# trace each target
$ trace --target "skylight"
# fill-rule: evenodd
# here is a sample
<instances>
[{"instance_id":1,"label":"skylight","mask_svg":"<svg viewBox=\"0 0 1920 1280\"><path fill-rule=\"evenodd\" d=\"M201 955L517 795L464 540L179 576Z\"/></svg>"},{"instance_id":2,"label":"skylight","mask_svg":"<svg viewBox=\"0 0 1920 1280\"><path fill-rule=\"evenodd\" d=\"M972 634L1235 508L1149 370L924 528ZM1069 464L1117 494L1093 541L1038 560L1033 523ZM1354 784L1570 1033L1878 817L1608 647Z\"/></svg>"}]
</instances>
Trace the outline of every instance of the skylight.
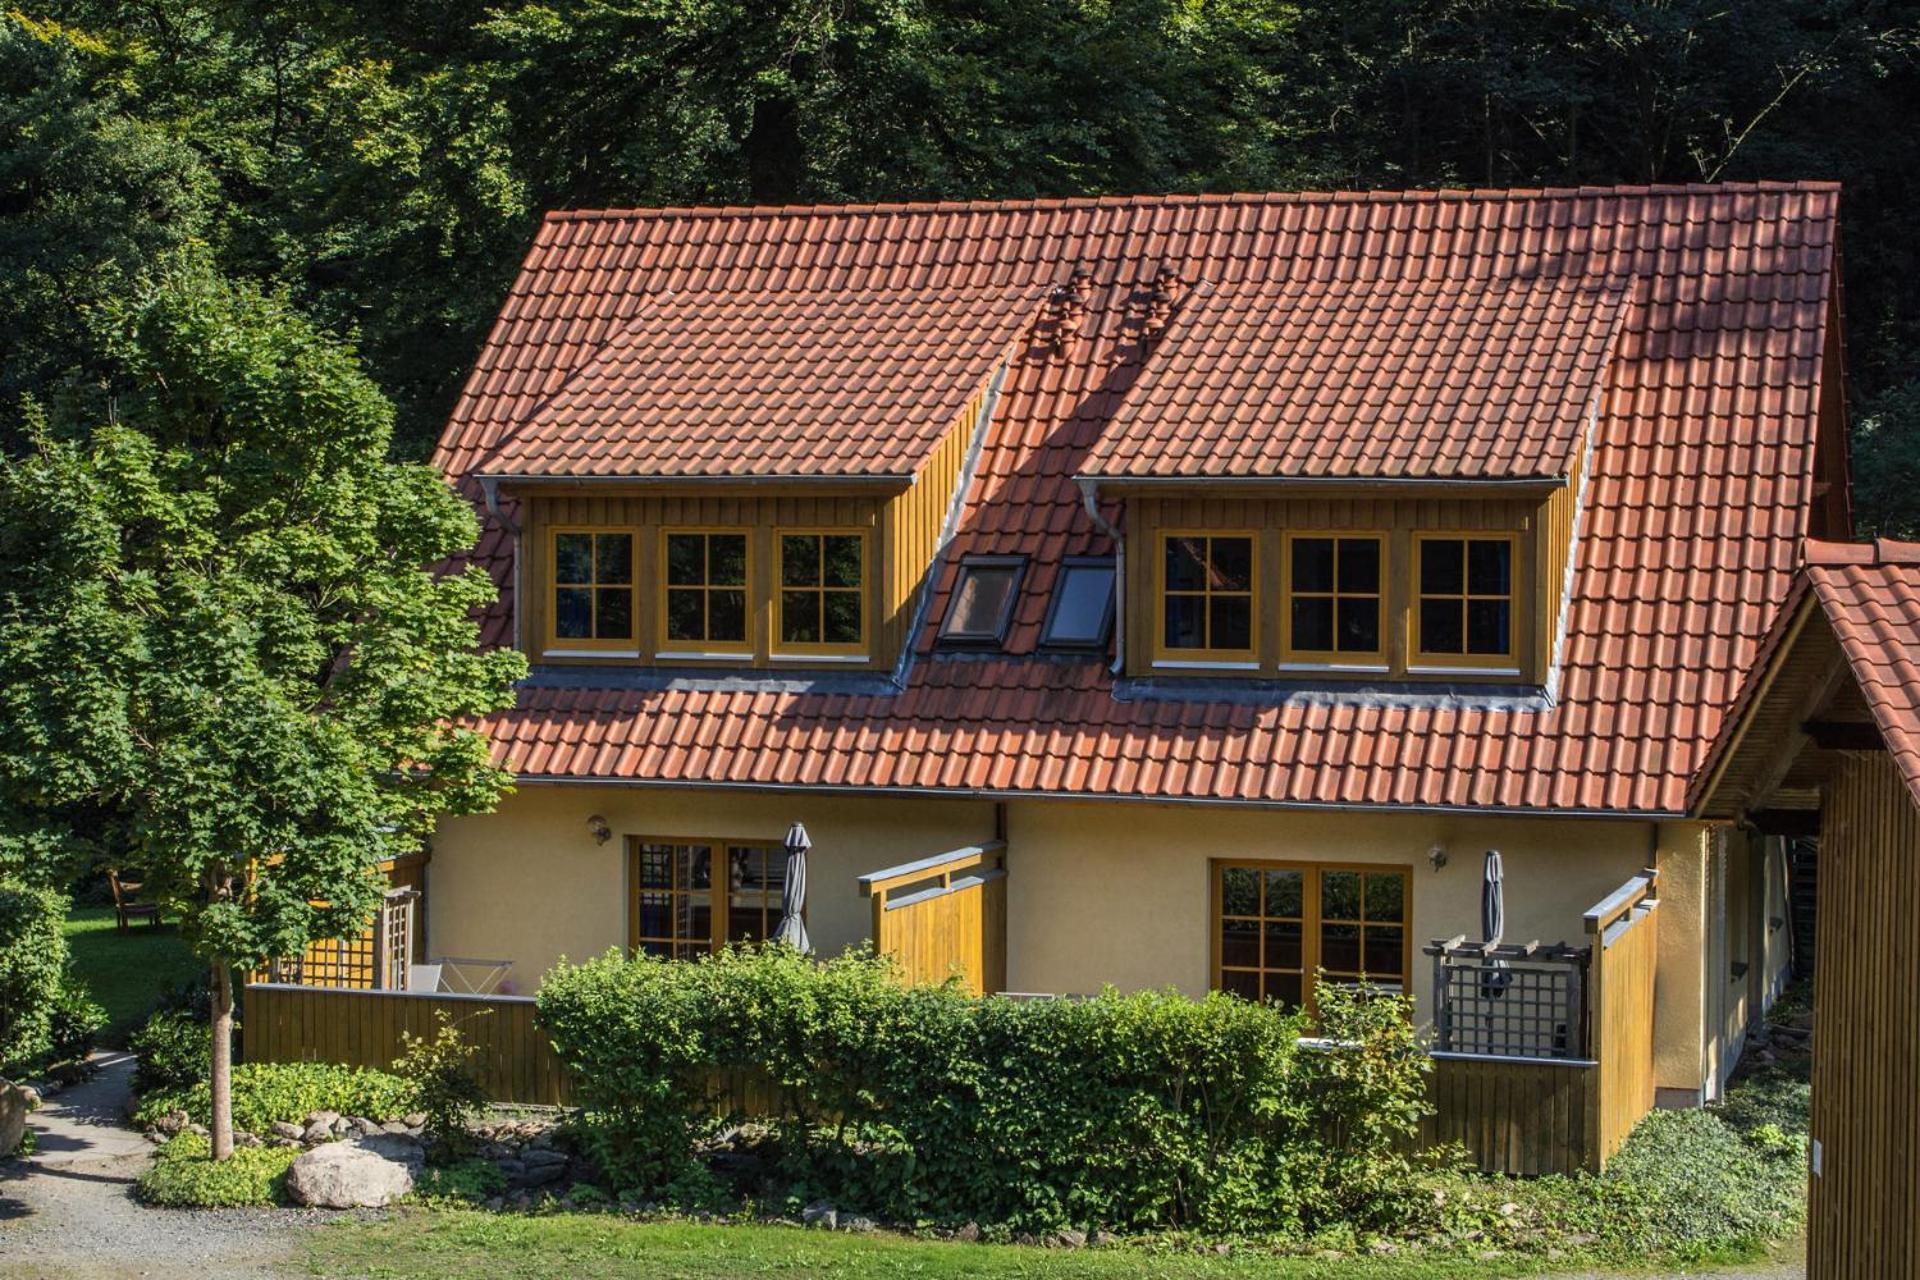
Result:
<instances>
[{"instance_id":1,"label":"skylight","mask_svg":"<svg viewBox=\"0 0 1920 1280\"><path fill-rule=\"evenodd\" d=\"M1069 559L1062 565L1040 642L1045 647L1087 649L1096 649L1104 646L1112 624L1114 608L1115 562L1106 558Z\"/></svg>"},{"instance_id":2,"label":"skylight","mask_svg":"<svg viewBox=\"0 0 1920 1280\"><path fill-rule=\"evenodd\" d=\"M963 562L939 635L942 643L970 646L997 646L1003 643L1025 567L1025 557L974 557Z\"/></svg>"}]
</instances>

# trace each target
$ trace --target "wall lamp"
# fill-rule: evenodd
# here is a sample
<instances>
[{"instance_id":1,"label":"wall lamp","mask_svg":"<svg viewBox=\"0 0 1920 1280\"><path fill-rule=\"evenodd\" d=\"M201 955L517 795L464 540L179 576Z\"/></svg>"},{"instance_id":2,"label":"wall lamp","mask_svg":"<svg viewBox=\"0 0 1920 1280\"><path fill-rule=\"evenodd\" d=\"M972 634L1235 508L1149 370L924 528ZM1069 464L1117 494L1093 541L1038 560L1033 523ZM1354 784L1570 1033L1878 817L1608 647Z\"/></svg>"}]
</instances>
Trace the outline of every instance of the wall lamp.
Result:
<instances>
[{"instance_id":1,"label":"wall lamp","mask_svg":"<svg viewBox=\"0 0 1920 1280\"><path fill-rule=\"evenodd\" d=\"M610 826L606 819L600 815L596 814L589 817L586 821L587 828L595 840L596 844L604 845L611 839L612 833Z\"/></svg>"}]
</instances>

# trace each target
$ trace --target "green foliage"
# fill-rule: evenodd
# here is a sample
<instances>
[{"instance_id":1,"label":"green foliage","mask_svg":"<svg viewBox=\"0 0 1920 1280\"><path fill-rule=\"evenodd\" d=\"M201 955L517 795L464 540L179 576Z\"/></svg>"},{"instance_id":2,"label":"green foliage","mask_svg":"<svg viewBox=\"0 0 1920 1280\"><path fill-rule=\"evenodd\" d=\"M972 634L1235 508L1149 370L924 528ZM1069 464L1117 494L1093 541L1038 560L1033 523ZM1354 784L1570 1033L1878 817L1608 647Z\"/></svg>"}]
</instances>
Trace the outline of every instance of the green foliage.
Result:
<instances>
[{"instance_id":1,"label":"green foliage","mask_svg":"<svg viewBox=\"0 0 1920 1280\"><path fill-rule=\"evenodd\" d=\"M137 1095L143 1096L182 1090L208 1078L210 1070L212 1031L205 1016L179 1009L160 1009L129 1038L128 1049L138 1057L132 1087Z\"/></svg>"},{"instance_id":2,"label":"green foliage","mask_svg":"<svg viewBox=\"0 0 1920 1280\"><path fill-rule=\"evenodd\" d=\"M414 1199L427 1204L478 1204L507 1191L507 1182L497 1165L487 1159L465 1158L450 1162L430 1165L422 1171L415 1184Z\"/></svg>"},{"instance_id":3,"label":"green foliage","mask_svg":"<svg viewBox=\"0 0 1920 1280\"><path fill-rule=\"evenodd\" d=\"M49 1033L49 1058L56 1063L83 1063L93 1050L100 1032L107 1026L107 1013L92 997L86 986L69 972L63 974L60 991L50 1018Z\"/></svg>"},{"instance_id":4,"label":"green foliage","mask_svg":"<svg viewBox=\"0 0 1920 1280\"><path fill-rule=\"evenodd\" d=\"M299 1123L312 1111L324 1110L381 1121L394 1120L416 1108L413 1086L396 1076L375 1070L316 1063L280 1064L247 1064L233 1069L233 1119L237 1129L263 1134L273 1122ZM183 1087L165 1088L143 1096L135 1119L149 1125L172 1111L184 1110L191 1120L204 1125L210 1122L210 1088L204 1078Z\"/></svg>"},{"instance_id":5,"label":"green foliage","mask_svg":"<svg viewBox=\"0 0 1920 1280\"><path fill-rule=\"evenodd\" d=\"M431 1039L402 1032L403 1052L394 1062L394 1072L410 1084L419 1109L427 1115L426 1131L441 1154L458 1156L471 1146L469 1122L484 1109L487 1100L473 1065L478 1048L466 1040L458 1025L442 1010L438 1015L438 1027Z\"/></svg>"},{"instance_id":6,"label":"green foliage","mask_svg":"<svg viewBox=\"0 0 1920 1280\"><path fill-rule=\"evenodd\" d=\"M717 1080L762 1079L767 1103L749 1118L771 1125L782 1196L795 1207L819 1194L899 1220L996 1223L1028 1231L1073 1224L1132 1230L1184 1225L1212 1232L1311 1231L1333 1220L1389 1221L1409 1170L1392 1150L1417 1125L1425 1059L1413 1050L1403 1005L1331 1000L1344 1045L1312 1053L1298 1048L1303 1019L1217 993L1199 1001L1160 992L1053 1001L973 1000L956 988L901 987L886 962L858 954L818 964L778 946L681 964L613 956L551 973L540 991L540 1014L583 1091L589 1149L622 1188L689 1193L700 1185L691 1150ZM1342 1154L1331 1159L1325 1136L1331 1126L1345 1126Z\"/></svg>"},{"instance_id":7,"label":"green foliage","mask_svg":"<svg viewBox=\"0 0 1920 1280\"><path fill-rule=\"evenodd\" d=\"M237 1148L230 1160L214 1162L207 1139L185 1132L171 1139L157 1151L154 1161L137 1181L137 1193L144 1202L155 1206L186 1208L212 1208L272 1206L286 1203L285 1180L288 1168L299 1153L298 1149L273 1147Z\"/></svg>"},{"instance_id":8,"label":"green foliage","mask_svg":"<svg viewBox=\"0 0 1920 1280\"><path fill-rule=\"evenodd\" d=\"M60 1006L68 950L62 928L67 906L66 898L51 890L0 879L0 1068L31 1062L49 1052L56 1013Z\"/></svg>"}]
</instances>

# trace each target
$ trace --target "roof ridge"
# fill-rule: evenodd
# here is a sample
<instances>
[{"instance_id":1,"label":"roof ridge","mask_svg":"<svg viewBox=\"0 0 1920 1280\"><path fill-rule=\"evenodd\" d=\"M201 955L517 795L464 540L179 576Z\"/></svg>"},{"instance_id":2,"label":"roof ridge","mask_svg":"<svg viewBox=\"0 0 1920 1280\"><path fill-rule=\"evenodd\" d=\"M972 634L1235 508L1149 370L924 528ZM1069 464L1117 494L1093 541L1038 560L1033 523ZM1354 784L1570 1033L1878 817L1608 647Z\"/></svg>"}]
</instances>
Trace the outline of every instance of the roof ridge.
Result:
<instances>
[{"instance_id":1,"label":"roof ridge","mask_svg":"<svg viewBox=\"0 0 1920 1280\"><path fill-rule=\"evenodd\" d=\"M1886 538L1876 538L1870 541L1825 540L1809 538L1803 545L1803 562L1808 566L1920 566L1920 543Z\"/></svg>"},{"instance_id":2,"label":"roof ridge","mask_svg":"<svg viewBox=\"0 0 1920 1280\"><path fill-rule=\"evenodd\" d=\"M998 212L1035 209L1069 209L1163 205L1311 204L1366 204L1564 200L1578 198L1644 198L1693 195L1806 192L1838 193L1842 184L1832 180L1759 180L1742 182L1521 188L1427 188L1324 191L1317 190L1211 193L1166 192L1113 195L966 200L718 205L683 205L555 209L545 212L547 222L655 218L772 217L826 214L909 214L929 212Z\"/></svg>"}]
</instances>

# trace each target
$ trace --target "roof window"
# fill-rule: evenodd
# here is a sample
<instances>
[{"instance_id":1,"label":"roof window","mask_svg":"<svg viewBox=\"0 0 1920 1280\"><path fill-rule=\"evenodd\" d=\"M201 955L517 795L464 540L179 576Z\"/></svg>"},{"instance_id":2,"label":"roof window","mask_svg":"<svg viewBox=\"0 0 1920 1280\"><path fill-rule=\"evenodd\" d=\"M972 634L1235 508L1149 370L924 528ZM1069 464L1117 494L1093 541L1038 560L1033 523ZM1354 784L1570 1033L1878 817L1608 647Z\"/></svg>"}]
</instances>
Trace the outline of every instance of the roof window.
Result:
<instances>
[{"instance_id":1,"label":"roof window","mask_svg":"<svg viewBox=\"0 0 1920 1280\"><path fill-rule=\"evenodd\" d=\"M1042 633L1041 645L1052 648L1097 649L1104 647L1113 622L1114 608L1115 562L1110 558L1070 558L1062 565Z\"/></svg>"},{"instance_id":2,"label":"roof window","mask_svg":"<svg viewBox=\"0 0 1920 1280\"><path fill-rule=\"evenodd\" d=\"M941 643L956 646L997 647L1003 643L1026 564L1025 557L970 557L963 561L939 635Z\"/></svg>"}]
</instances>

